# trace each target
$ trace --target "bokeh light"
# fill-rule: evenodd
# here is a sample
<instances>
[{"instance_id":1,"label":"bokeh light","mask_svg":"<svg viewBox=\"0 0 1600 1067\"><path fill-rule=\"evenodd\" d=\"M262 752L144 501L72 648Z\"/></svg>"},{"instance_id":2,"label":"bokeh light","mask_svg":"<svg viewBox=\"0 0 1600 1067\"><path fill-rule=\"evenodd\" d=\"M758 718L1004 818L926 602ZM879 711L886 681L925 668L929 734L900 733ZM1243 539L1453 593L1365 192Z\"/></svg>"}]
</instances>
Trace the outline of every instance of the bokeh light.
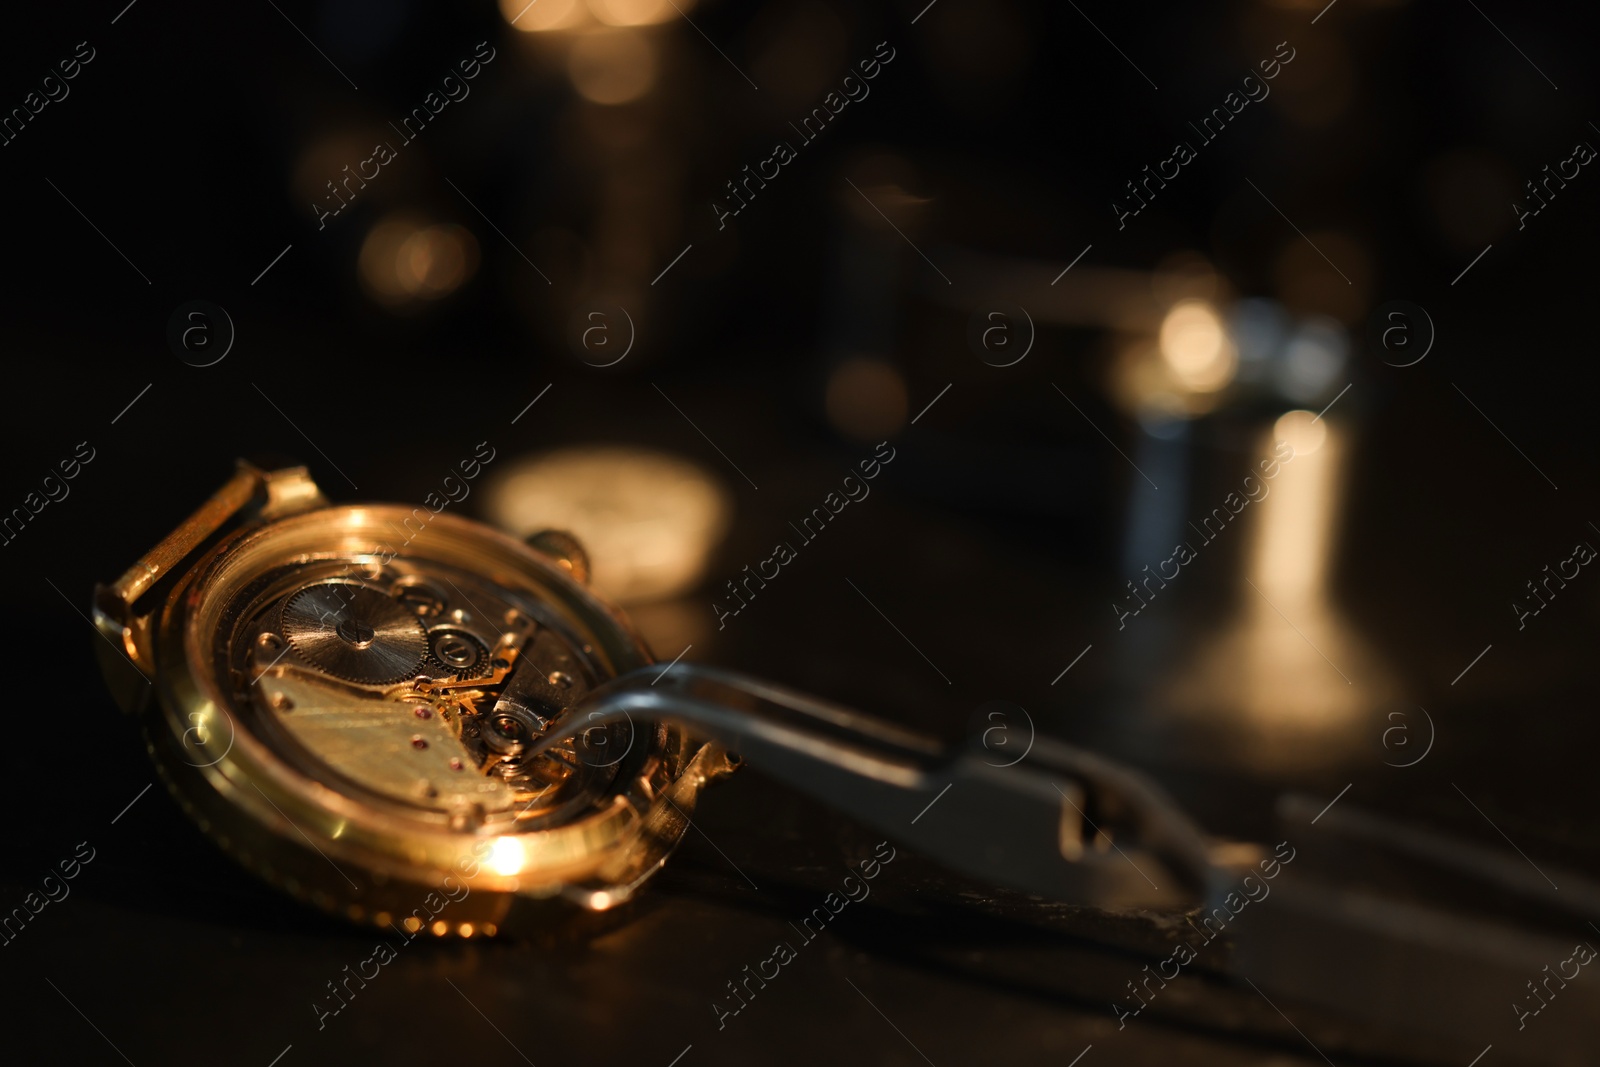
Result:
<instances>
[{"instance_id":1,"label":"bokeh light","mask_svg":"<svg viewBox=\"0 0 1600 1067\"><path fill-rule=\"evenodd\" d=\"M710 554L724 536L732 519L731 496L721 483L694 464L661 453L618 446L572 448L519 459L488 485L488 509L491 520L522 537L552 527L572 533L586 547L593 569L590 584L605 597L622 602L668 597L691 589L704 573Z\"/></svg>"},{"instance_id":2,"label":"bokeh light","mask_svg":"<svg viewBox=\"0 0 1600 1067\"><path fill-rule=\"evenodd\" d=\"M1160 352L1169 369L1182 385L1197 392L1215 392L1231 382L1237 363L1237 354L1215 309L1207 301L1187 300L1178 303L1169 310L1160 327Z\"/></svg>"},{"instance_id":3,"label":"bokeh light","mask_svg":"<svg viewBox=\"0 0 1600 1067\"><path fill-rule=\"evenodd\" d=\"M479 257L477 241L467 229L451 224L428 224L410 216L398 215L384 218L366 236L359 255L359 275L364 288L375 300L393 309L441 298L455 291L476 272Z\"/></svg>"}]
</instances>

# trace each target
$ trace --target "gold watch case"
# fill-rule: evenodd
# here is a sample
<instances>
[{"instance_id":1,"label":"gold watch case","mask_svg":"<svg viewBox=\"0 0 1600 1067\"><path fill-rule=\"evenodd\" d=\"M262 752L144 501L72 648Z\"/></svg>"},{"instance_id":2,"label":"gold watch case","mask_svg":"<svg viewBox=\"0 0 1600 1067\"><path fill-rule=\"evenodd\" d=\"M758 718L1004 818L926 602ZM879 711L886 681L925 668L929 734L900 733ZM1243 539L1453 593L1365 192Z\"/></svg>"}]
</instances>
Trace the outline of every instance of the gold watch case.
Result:
<instances>
[{"instance_id":1,"label":"gold watch case","mask_svg":"<svg viewBox=\"0 0 1600 1067\"><path fill-rule=\"evenodd\" d=\"M468 519L396 505L330 506L303 467L268 470L241 462L235 478L116 583L95 590L96 643L107 679L124 710L141 715L147 747L168 790L200 828L245 867L300 900L356 922L440 935L491 935L549 918L608 912L629 900L681 841L702 786L734 768L725 751L660 723L599 727L567 749L531 757L524 750L590 688L654 662L623 616L584 587L588 563L574 539L553 531L522 542Z\"/></svg>"}]
</instances>

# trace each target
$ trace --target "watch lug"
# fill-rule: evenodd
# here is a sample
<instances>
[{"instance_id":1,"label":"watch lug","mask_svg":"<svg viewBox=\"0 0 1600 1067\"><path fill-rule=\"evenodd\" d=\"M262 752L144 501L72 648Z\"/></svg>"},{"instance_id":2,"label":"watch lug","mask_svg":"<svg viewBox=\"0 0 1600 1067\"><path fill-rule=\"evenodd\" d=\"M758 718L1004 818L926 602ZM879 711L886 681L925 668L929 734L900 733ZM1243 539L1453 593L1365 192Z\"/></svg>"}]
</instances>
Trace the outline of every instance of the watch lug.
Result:
<instances>
[{"instance_id":1,"label":"watch lug","mask_svg":"<svg viewBox=\"0 0 1600 1067\"><path fill-rule=\"evenodd\" d=\"M141 710L151 698L155 668L151 629L156 608L137 609L141 599L166 577L179 571L212 536L242 516L267 521L328 504L305 466L272 467L239 460L234 476L195 512L111 585L95 586L92 619L103 640L96 645L102 671L120 707L131 713Z\"/></svg>"},{"instance_id":2,"label":"watch lug","mask_svg":"<svg viewBox=\"0 0 1600 1067\"><path fill-rule=\"evenodd\" d=\"M241 472L249 471L259 478L263 498L252 510L255 515L264 520L270 520L304 511L327 506L328 502L306 467L302 465L268 468L260 466L246 460L239 460L238 467Z\"/></svg>"},{"instance_id":3,"label":"watch lug","mask_svg":"<svg viewBox=\"0 0 1600 1067\"><path fill-rule=\"evenodd\" d=\"M127 714L138 714L148 705L153 695L153 654L150 637L150 615L133 617L127 613L127 606L109 586L97 583L94 592L93 623L104 640L94 643L102 674L119 708Z\"/></svg>"}]
</instances>

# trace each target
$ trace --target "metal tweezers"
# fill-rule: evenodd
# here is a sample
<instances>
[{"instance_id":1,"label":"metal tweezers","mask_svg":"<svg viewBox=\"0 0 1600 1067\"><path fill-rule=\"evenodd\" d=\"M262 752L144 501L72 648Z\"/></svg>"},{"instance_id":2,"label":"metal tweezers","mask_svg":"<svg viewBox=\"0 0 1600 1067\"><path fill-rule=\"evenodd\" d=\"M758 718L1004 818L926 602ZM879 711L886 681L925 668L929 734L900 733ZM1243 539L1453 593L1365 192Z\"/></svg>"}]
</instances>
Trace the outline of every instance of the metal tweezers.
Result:
<instances>
[{"instance_id":1,"label":"metal tweezers","mask_svg":"<svg viewBox=\"0 0 1600 1067\"><path fill-rule=\"evenodd\" d=\"M1494 1063L1600 1063L1600 966L1569 976L1575 941L1600 944L1600 885L1570 871L1531 870L1515 857L1344 806L1322 812L1310 798L1286 797L1276 811L1298 859L1283 866L1268 899L1240 910L1226 930L1232 946L1223 973L1253 987L1274 1005L1311 1005L1362 1036L1353 1046L1409 1061L1466 1064L1493 1046ZM1040 736L1013 764L998 763L976 736L957 748L856 711L738 673L692 664L636 671L601 686L555 722L536 748L541 750L606 724L668 722L737 754L752 767L889 834L892 839L965 875L1049 900L1120 912L1155 911L1202 919L1226 904L1268 849L1210 838L1148 776L1102 756Z\"/></svg>"}]
</instances>

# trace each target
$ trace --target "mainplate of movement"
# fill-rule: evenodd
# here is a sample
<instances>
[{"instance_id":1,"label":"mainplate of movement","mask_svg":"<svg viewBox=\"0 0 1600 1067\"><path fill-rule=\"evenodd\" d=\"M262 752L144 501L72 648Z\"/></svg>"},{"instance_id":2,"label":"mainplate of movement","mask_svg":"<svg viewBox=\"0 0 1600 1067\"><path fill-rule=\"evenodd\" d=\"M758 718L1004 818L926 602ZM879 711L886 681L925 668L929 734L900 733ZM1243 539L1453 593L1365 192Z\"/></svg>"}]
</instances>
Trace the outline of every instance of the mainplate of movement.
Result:
<instances>
[{"instance_id":1,"label":"mainplate of movement","mask_svg":"<svg viewBox=\"0 0 1600 1067\"><path fill-rule=\"evenodd\" d=\"M532 604L466 572L413 560L379 565L374 560L292 567L256 585L225 654L233 670L239 706L253 713L259 735L293 766L354 799L457 830L523 830L556 822L603 803L618 770L606 751L622 752L628 738L604 737L532 756L528 752L550 724L596 683L597 671L585 646Z\"/></svg>"}]
</instances>

